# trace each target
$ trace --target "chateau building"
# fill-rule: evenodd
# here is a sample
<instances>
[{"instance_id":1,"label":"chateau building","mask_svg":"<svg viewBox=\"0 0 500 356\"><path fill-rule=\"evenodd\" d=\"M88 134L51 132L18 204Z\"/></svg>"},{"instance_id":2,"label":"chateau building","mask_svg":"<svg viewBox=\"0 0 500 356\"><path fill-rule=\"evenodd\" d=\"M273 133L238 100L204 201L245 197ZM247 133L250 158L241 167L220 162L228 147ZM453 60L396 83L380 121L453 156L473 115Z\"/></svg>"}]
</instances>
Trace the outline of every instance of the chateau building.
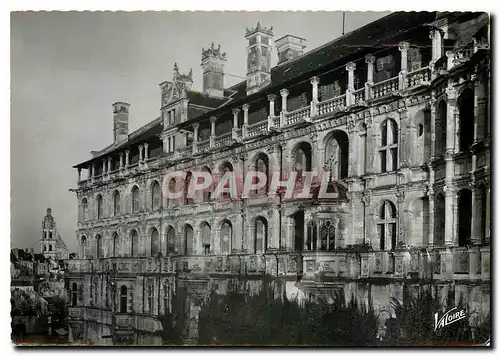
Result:
<instances>
[{"instance_id":1,"label":"chateau building","mask_svg":"<svg viewBox=\"0 0 500 356\"><path fill-rule=\"evenodd\" d=\"M129 103L113 103L114 140L110 146L93 153L92 158L75 166L78 171L78 259L67 260L71 334L75 342L109 344L158 344L159 316L172 308L171 295L180 284L187 289L188 339L196 340L196 317L205 294L213 288L220 293L232 288L251 293L265 274L278 281L287 294L304 298L336 290L365 301L371 297L377 310L389 313L391 296L401 300L403 283L418 288L428 284L444 300L450 291L465 301L475 316L490 313L490 144L491 140L490 99L489 15L481 13L396 12L305 53L305 39L290 34L274 41L274 29L260 25L247 30L247 80L227 89L224 85L224 68L229 56L214 44L202 50L203 92L192 91L192 71L185 75L175 63L172 80L160 83L160 116L129 134ZM209 189L171 200L166 192L187 188L196 172L207 172L217 178L231 171L242 181L250 171L278 175L283 182L297 171L294 193L307 187L307 171L327 172L329 196L320 195L318 183L311 184L310 197L287 196L282 189L270 189L270 183L237 197L224 193L218 196ZM184 178L164 179L170 172L185 172Z\"/></svg>"}]
</instances>

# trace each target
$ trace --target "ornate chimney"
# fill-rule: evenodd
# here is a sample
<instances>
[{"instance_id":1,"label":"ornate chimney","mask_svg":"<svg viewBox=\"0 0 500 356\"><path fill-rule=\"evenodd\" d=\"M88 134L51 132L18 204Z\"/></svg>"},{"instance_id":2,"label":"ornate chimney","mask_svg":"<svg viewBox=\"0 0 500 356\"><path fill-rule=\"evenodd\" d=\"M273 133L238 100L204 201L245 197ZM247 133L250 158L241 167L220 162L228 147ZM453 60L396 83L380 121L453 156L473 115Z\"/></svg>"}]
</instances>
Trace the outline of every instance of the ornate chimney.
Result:
<instances>
[{"instance_id":1,"label":"ornate chimney","mask_svg":"<svg viewBox=\"0 0 500 356\"><path fill-rule=\"evenodd\" d=\"M303 54L306 47L306 40L300 37L291 35L286 35L275 41L277 49L278 55L278 64L286 62L299 56Z\"/></svg>"},{"instance_id":2,"label":"ornate chimney","mask_svg":"<svg viewBox=\"0 0 500 356\"><path fill-rule=\"evenodd\" d=\"M127 140L128 138L129 109L130 104L123 102L117 102L112 105L113 107L113 118L114 124L113 128L114 136L114 144L117 144Z\"/></svg>"},{"instance_id":3,"label":"ornate chimney","mask_svg":"<svg viewBox=\"0 0 500 356\"><path fill-rule=\"evenodd\" d=\"M259 21L254 29L246 29L246 33L245 37L248 41L247 52L247 93L248 95L258 91L264 86L270 83L271 73L271 57L272 47L273 29L272 27L268 28L261 26Z\"/></svg>"},{"instance_id":4,"label":"ornate chimney","mask_svg":"<svg viewBox=\"0 0 500 356\"><path fill-rule=\"evenodd\" d=\"M214 97L223 97L224 89L224 68L226 60L226 53L222 53L220 44L215 48L213 41L211 45L207 50L202 48L202 60L201 64L203 72L203 91L204 93Z\"/></svg>"}]
</instances>

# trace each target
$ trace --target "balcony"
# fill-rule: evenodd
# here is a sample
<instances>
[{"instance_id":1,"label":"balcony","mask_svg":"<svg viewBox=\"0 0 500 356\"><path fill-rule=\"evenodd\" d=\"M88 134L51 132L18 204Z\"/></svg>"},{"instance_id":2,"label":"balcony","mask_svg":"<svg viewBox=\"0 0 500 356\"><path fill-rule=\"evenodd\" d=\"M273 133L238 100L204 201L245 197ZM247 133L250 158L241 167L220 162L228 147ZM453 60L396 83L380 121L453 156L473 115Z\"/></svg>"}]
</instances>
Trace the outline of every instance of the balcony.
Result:
<instances>
[{"instance_id":1,"label":"balcony","mask_svg":"<svg viewBox=\"0 0 500 356\"><path fill-rule=\"evenodd\" d=\"M245 131L245 137L246 139L256 137L262 135L267 134L268 130L268 122L266 119L265 121L261 121L247 126Z\"/></svg>"},{"instance_id":2,"label":"balcony","mask_svg":"<svg viewBox=\"0 0 500 356\"><path fill-rule=\"evenodd\" d=\"M372 96L373 99L379 99L387 96L394 95L398 95L399 85L399 77L394 77L389 79L376 83L371 86Z\"/></svg>"},{"instance_id":3,"label":"balcony","mask_svg":"<svg viewBox=\"0 0 500 356\"><path fill-rule=\"evenodd\" d=\"M416 70L407 74L406 77L406 87L409 88L414 88L425 85L429 85L431 78L431 71L429 67L428 66Z\"/></svg>"},{"instance_id":4,"label":"balcony","mask_svg":"<svg viewBox=\"0 0 500 356\"><path fill-rule=\"evenodd\" d=\"M310 117L310 108L311 107L307 106L290 112L285 113L285 126L289 126L300 122Z\"/></svg>"},{"instance_id":5,"label":"balcony","mask_svg":"<svg viewBox=\"0 0 500 356\"><path fill-rule=\"evenodd\" d=\"M221 135L215 138L213 147L215 148L219 148L224 146L229 145L232 143L232 132L228 132L226 133Z\"/></svg>"},{"instance_id":6,"label":"balcony","mask_svg":"<svg viewBox=\"0 0 500 356\"><path fill-rule=\"evenodd\" d=\"M346 94L341 95L324 101L319 103L318 106L318 114L321 115L337 112L345 109L346 107Z\"/></svg>"}]
</instances>

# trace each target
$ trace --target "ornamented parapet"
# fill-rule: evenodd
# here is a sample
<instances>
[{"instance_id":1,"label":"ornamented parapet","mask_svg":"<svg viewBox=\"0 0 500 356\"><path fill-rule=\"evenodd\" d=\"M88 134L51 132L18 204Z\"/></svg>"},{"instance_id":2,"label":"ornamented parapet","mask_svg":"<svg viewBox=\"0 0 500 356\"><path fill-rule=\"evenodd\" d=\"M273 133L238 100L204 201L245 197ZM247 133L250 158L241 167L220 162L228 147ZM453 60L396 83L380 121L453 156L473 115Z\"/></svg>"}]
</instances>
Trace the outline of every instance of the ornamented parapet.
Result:
<instances>
[{"instance_id":1,"label":"ornamented parapet","mask_svg":"<svg viewBox=\"0 0 500 356\"><path fill-rule=\"evenodd\" d=\"M221 51L221 46L219 43L218 47L215 47L213 42L212 42L210 47L206 49L202 48L202 60L206 59L207 58L216 58L225 61L226 59L226 53Z\"/></svg>"},{"instance_id":2,"label":"ornamented parapet","mask_svg":"<svg viewBox=\"0 0 500 356\"><path fill-rule=\"evenodd\" d=\"M253 34L257 32L261 32L269 35L271 36L275 35L273 33L273 28L272 26L268 28L261 25L259 21L254 29L250 29L246 28L246 32L245 35L248 36Z\"/></svg>"}]
</instances>

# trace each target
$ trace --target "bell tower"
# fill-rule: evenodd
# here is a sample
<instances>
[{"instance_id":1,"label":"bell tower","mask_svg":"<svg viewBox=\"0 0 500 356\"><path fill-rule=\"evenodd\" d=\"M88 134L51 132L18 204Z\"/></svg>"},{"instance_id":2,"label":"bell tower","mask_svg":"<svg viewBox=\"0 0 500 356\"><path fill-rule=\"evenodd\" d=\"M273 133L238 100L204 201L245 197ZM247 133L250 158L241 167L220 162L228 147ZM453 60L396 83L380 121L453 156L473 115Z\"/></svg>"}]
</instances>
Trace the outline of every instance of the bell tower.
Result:
<instances>
[{"instance_id":1,"label":"bell tower","mask_svg":"<svg viewBox=\"0 0 500 356\"><path fill-rule=\"evenodd\" d=\"M41 252L46 258L56 259L57 231L56 224L51 212L51 208L47 208L45 216L42 223L42 230L40 242L41 248L40 246Z\"/></svg>"},{"instance_id":2,"label":"bell tower","mask_svg":"<svg viewBox=\"0 0 500 356\"><path fill-rule=\"evenodd\" d=\"M245 37L248 41L247 52L247 95L251 94L256 92L266 85L270 83L271 75L271 62L273 31L272 27L268 28L261 26L259 21L254 29L246 29L246 33Z\"/></svg>"}]
</instances>

